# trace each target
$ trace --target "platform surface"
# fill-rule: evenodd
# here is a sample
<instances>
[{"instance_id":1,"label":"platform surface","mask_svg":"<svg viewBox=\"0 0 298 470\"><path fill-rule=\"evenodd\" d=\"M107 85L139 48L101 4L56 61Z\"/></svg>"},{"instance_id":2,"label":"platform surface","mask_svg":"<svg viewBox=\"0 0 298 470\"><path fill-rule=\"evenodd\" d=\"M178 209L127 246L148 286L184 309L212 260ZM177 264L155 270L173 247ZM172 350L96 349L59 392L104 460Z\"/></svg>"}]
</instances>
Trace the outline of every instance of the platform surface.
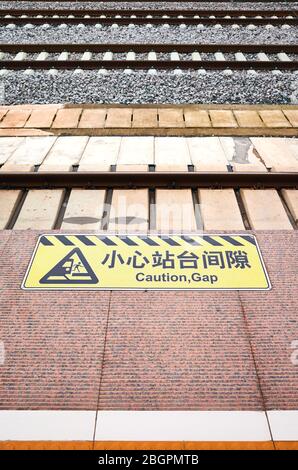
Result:
<instances>
[{"instance_id":1,"label":"platform surface","mask_svg":"<svg viewBox=\"0 0 298 470\"><path fill-rule=\"evenodd\" d=\"M0 106L0 136L65 135L183 135L193 136L200 135L253 135L290 136L297 135L298 117L298 106L294 105L194 105L140 105L127 106L126 105L34 105Z\"/></svg>"},{"instance_id":2,"label":"platform surface","mask_svg":"<svg viewBox=\"0 0 298 470\"><path fill-rule=\"evenodd\" d=\"M21 283L39 233L35 231L2 231L0 236L2 265L1 280L1 340L4 351L0 372L2 377L0 389L1 417L7 425L1 430L0 441L98 441L107 446L112 441L165 441L245 441L259 441L260 445L272 445L273 441L297 441L297 354L297 263L293 251L297 243L297 231L255 231L273 287L269 292L120 292L31 292L20 290ZM67 410L69 414L68 425L61 426ZM45 430L40 423L48 423Z\"/></svg>"}]
</instances>

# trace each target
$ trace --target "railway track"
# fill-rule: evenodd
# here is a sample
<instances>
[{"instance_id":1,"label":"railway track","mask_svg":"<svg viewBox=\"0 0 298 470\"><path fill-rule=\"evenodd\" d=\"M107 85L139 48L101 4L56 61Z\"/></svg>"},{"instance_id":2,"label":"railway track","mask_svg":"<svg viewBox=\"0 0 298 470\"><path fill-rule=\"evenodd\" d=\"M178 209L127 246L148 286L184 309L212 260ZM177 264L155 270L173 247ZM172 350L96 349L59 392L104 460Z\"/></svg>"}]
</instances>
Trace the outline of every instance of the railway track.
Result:
<instances>
[{"instance_id":1,"label":"railway track","mask_svg":"<svg viewBox=\"0 0 298 470\"><path fill-rule=\"evenodd\" d=\"M239 0L228 0L228 1L232 7L233 3L237 3L237 1L241 3L247 3L248 5L251 3L255 3L272 4L277 3L273 0L242 0L242 2ZM177 3L177 0L152 0L152 3ZM80 3L98 3L98 0L75 0L75 2ZM114 0L114 3L134 3L136 0L126 0L123 2L123 0ZM36 3L37 0L17 0L21 3L23 2L30 3ZM216 0L214 2L209 0L209 3L227 3L227 0ZM43 0L43 3L48 4L53 3L53 0ZM74 0L62 0L66 3L74 3ZM101 0L101 3L110 3L111 0ZM283 0L279 3L290 3L286 0ZM182 0L181 4L182 3L189 3L185 0Z\"/></svg>"},{"instance_id":2,"label":"railway track","mask_svg":"<svg viewBox=\"0 0 298 470\"><path fill-rule=\"evenodd\" d=\"M181 27L189 25L205 26L212 25L226 26L237 25L253 27L265 25L290 27L288 26L297 26L298 22L297 11L293 10L245 10L233 11L205 9L195 10L176 9L172 10L147 9L134 9L130 10L112 9L103 10L87 9L83 11L74 9L59 9L52 11L45 9L4 9L0 11L0 25L5 26L11 26L42 25L44 24L64 26L77 25L97 25L97 27L104 25L110 25L114 26L123 25L178 25Z\"/></svg>"},{"instance_id":3,"label":"railway track","mask_svg":"<svg viewBox=\"0 0 298 470\"><path fill-rule=\"evenodd\" d=\"M193 167L189 165L189 171L185 171L181 172L177 171L154 171L154 165L150 165L150 171L108 172L87 171L77 172L47 172L39 173L35 171L23 173L19 172L0 172L0 189L11 189L30 188L41 189L48 188L52 189L61 188L117 188L125 189L148 188L152 189L159 188L175 189L182 188L195 188L200 187L218 189L228 187L238 189L247 187L260 188L273 188L277 189L286 188L298 188L298 182L297 173L285 172L266 173L264 172L194 172Z\"/></svg>"},{"instance_id":4,"label":"railway track","mask_svg":"<svg viewBox=\"0 0 298 470\"><path fill-rule=\"evenodd\" d=\"M8 138L3 138L0 174L0 224L2 228L83 229L87 228L136 230L175 229L191 230L202 229L258 229L262 228L297 229L297 173L296 146L291 139L271 139L253 138L249 139L227 138L115 137L49 137L15 141ZM278 159L281 151L284 156L283 160ZM260 212L264 214L264 220L259 218ZM175 148L178 155L172 156ZM27 151L34 145L31 153Z\"/></svg>"},{"instance_id":5,"label":"railway track","mask_svg":"<svg viewBox=\"0 0 298 470\"><path fill-rule=\"evenodd\" d=\"M297 45L239 44L57 44L0 44L1 64L3 69L17 70L28 69L99 69L178 69L201 69L205 70L242 69L272 70L277 69L290 70L297 70L297 62L295 56L297 49Z\"/></svg>"},{"instance_id":6,"label":"railway track","mask_svg":"<svg viewBox=\"0 0 298 470\"><path fill-rule=\"evenodd\" d=\"M298 136L297 73L278 75L281 70L297 70L297 46L293 42L298 15L284 11L224 11L195 13L184 10L169 10L154 10L80 10L18 10L21 14L0 11L1 33L6 42L0 46L0 180L1 318L0 361L3 386L0 386L0 449L130 449L207 449L271 449L298 448L297 392L295 387L297 360L296 248L298 221ZM186 25L285 26L252 32L247 29L181 29ZM95 30L95 25L169 25L170 29L123 28ZM205 73L208 69L225 71L206 75L188 74L175 77L184 69ZM130 71L143 68L150 73L111 73L103 78L108 69ZM235 70L268 70L251 77L242 72L228 77ZM196 105L170 106L166 100L190 102L193 95ZM151 77L156 69L175 71ZM6 75L8 70L32 72L32 78L21 72ZM241 101L239 106L209 103ZM67 71L90 70L95 72L75 74ZM39 68L51 73L34 74ZM160 86L160 96L153 95ZM176 90L171 97L166 90ZM206 44L193 44L203 39Z\"/></svg>"},{"instance_id":7,"label":"railway track","mask_svg":"<svg viewBox=\"0 0 298 470\"><path fill-rule=\"evenodd\" d=\"M3 210L0 219L1 227L7 229L37 229L84 229L96 228L104 230L118 229L132 231L142 229L157 230L163 228L171 230L180 226L183 230L240 228L244 229L261 228L258 224L262 222L253 213L256 205L259 212L264 212L264 228L269 228L297 230L296 196L297 182L297 173L283 173L241 172L237 173L219 172L131 172L127 171L101 172L92 171L68 172L47 172L41 168L39 172L27 172L23 175L17 172L0 172L0 203ZM170 225L174 210L177 227ZM277 213L276 220L272 220L273 213ZM159 213L163 214L163 220L160 219ZM266 207L272 201L271 208ZM2 206L6 200L6 207Z\"/></svg>"}]
</instances>

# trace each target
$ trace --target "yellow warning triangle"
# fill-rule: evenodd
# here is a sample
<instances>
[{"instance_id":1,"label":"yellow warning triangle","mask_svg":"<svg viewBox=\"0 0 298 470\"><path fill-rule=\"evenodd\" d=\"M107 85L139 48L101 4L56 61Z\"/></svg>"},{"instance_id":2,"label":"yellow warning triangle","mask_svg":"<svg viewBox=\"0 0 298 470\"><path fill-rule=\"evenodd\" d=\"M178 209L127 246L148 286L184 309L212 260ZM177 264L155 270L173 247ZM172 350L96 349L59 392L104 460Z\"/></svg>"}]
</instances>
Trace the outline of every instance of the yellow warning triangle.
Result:
<instances>
[{"instance_id":1,"label":"yellow warning triangle","mask_svg":"<svg viewBox=\"0 0 298 470\"><path fill-rule=\"evenodd\" d=\"M69 253L60 261L44 276L39 280L40 284L98 284L98 279L89 264L85 257L79 248L75 248Z\"/></svg>"}]
</instances>

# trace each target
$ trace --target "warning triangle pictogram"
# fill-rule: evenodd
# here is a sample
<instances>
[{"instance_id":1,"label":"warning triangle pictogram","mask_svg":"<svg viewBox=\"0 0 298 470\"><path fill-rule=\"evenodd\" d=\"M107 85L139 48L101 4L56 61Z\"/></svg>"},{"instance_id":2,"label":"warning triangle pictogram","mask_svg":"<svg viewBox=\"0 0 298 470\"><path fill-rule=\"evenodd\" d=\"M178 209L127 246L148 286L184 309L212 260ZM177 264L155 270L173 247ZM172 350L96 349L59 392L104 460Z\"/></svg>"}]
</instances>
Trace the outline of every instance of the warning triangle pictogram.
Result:
<instances>
[{"instance_id":1,"label":"warning triangle pictogram","mask_svg":"<svg viewBox=\"0 0 298 470\"><path fill-rule=\"evenodd\" d=\"M98 283L98 279L89 264L85 257L79 248L75 248L69 253L60 261L44 276L39 280L40 284L94 284Z\"/></svg>"}]
</instances>

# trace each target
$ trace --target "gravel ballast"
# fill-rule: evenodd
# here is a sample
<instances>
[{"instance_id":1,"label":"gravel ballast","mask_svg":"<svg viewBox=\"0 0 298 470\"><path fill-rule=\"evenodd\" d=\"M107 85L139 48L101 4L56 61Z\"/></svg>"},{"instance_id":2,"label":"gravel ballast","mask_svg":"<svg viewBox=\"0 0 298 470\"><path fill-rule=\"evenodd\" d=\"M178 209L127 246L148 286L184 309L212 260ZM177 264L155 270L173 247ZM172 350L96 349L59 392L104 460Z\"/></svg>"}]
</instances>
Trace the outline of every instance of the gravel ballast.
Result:
<instances>
[{"instance_id":1,"label":"gravel ballast","mask_svg":"<svg viewBox=\"0 0 298 470\"><path fill-rule=\"evenodd\" d=\"M198 9L202 8L218 10L226 9L235 10L240 8L249 10L264 9L291 9L298 8L298 2L274 2L274 4L270 2L172 2L120 2L63 2L59 2L45 3L41 1L32 2L6 1L2 1L1 4L0 9L15 8L30 9L37 8L41 9L45 8L55 10L58 8L83 10L86 9L120 9L118 8L131 10L135 8L140 9L164 9L168 8L175 9Z\"/></svg>"},{"instance_id":2,"label":"gravel ballast","mask_svg":"<svg viewBox=\"0 0 298 470\"><path fill-rule=\"evenodd\" d=\"M37 71L31 76L26 75L22 72L10 72L1 78L0 85L2 92L2 104L43 103L119 103L126 104L149 103L259 103L298 103L298 76L290 73L284 73L277 75L270 73L260 72L255 75L251 75L246 72L236 72L228 76L223 73L207 72L204 76L192 71L177 75L172 72L159 72L155 75L150 75L145 71L129 74L119 71L110 72L106 75L98 75L97 71L85 71L79 74L75 74L70 71L59 71L56 76L50 76L47 72Z\"/></svg>"},{"instance_id":3,"label":"gravel ballast","mask_svg":"<svg viewBox=\"0 0 298 470\"><path fill-rule=\"evenodd\" d=\"M117 70L109 72L105 75L98 75L97 69L78 73L68 70L51 75L46 71L37 71L30 75L23 71L9 72L0 76L0 95L3 104L44 103L121 103L125 104L144 103L296 103L298 94L298 75L293 72L285 72L278 74L263 71L254 74L243 71L235 71L230 75L217 71L211 71L201 75L194 71L184 71L180 74L176 74L172 71L159 71L154 75L139 70L130 74ZM211 26L206 26L200 29L195 26L188 26L183 29L178 26L165 27L140 25L132 27L122 26L115 28L106 25L99 27L91 26L79 27L74 25L63 28L53 25L45 28L41 25L30 28L23 26L12 27L0 26L0 42L21 44L26 43L85 43L87 51L89 43L150 43L154 44L167 43L176 44L236 43L259 44L297 44L297 27L286 28L279 26L271 28L260 26L253 29L243 26L236 28L225 26L218 28ZM52 2L13 2L3 1L0 8L44 8L55 10L62 8L83 10L87 8L94 9L176 9L192 9L207 8L232 10L243 9L298 9L298 2L213 2L177 2L173 3L159 2Z\"/></svg>"},{"instance_id":4,"label":"gravel ballast","mask_svg":"<svg viewBox=\"0 0 298 470\"><path fill-rule=\"evenodd\" d=\"M179 26L171 26L169 29L162 26L153 26L149 29L144 25L131 28L127 26L120 26L117 28L106 26L99 28L92 26L86 26L82 28L75 26L69 26L66 28L60 28L55 26L51 26L46 29L40 26L29 29L22 27L18 27L11 29L4 27L0 27L0 42L5 43L20 43L24 42L37 43L94 43L98 42L107 43L194 43L200 44L209 43L273 43L293 44L297 43L297 37L295 28L283 29L279 27L275 27L271 29L259 26L252 30L245 27L240 27L235 29L226 26L219 29L209 26L199 30L196 26L188 26L184 29L179 28Z\"/></svg>"}]
</instances>

